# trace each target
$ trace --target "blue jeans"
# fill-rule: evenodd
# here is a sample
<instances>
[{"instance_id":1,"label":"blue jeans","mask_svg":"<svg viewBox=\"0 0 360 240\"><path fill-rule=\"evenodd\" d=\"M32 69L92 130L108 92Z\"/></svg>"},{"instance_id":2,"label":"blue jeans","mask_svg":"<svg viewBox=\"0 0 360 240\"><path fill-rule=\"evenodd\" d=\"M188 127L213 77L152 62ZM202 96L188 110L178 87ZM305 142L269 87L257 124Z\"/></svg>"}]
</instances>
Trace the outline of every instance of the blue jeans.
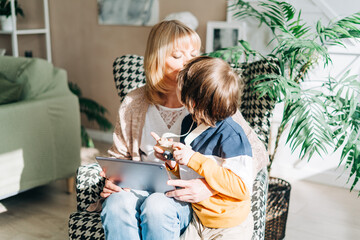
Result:
<instances>
[{"instance_id":1,"label":"blue jeans","mask_svg":"<svg viewBox=\"0 0 360 240\"><path fill-rule=\"evenodd\" d=\"M123 191L111 194L103 203L103 209L101 213L101 217L106 239L110 240L121 239L128 239L135 240L140 239L147 240L156 239L154 240L165 239L177 239L183 233L190 222L192 217L192 213L191 204L180 202L172 198L168 198L162 193L151 193L144 191L132 190L128 192Z\"/></svg>"}]
</instances>

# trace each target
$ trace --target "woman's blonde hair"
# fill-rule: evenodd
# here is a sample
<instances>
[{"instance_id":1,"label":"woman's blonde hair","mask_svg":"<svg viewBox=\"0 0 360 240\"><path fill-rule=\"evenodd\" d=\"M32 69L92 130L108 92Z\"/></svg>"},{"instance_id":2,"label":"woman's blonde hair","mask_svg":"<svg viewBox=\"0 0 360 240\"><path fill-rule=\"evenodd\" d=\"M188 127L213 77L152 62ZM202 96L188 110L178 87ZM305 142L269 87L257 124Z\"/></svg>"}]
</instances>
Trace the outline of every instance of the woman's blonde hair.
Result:
<instances>
[{"instance_id":1,"label":"woman's blonde hair","mask_svg":"<svg viewBox=\"0 0 360 240\"><path fill-rule=\"evenodd\" d=\"M239 86L239 79L238 74L234 72L228 63L218 58L214 58L206 56L201 56L193 59L178 73L178 86L181 91L181 100L192 116L193 120L198 124L202 123L213 127L217 121L220 121L235 114L238 108Z\"/></svg>"},{"instance_id":2,"label":"woman's blonde hair","mask_svg":"<svg viewBox=\"0 0 360 240\"><path fill-rule=\"evenodd\" d=\"M165 59L173 52L175 48L182 46L186 47L190 44L195 48L200 50L201 44L200 38L196 32L179 21L175 20L171 20L167 21L163 21L153 26L148 38L144 59L144 66L146 77L146 97L147 101L153 104L163 104L163 95L169 92L170 90L164 80L165 64Z\"/></svg>"}]
</instances>

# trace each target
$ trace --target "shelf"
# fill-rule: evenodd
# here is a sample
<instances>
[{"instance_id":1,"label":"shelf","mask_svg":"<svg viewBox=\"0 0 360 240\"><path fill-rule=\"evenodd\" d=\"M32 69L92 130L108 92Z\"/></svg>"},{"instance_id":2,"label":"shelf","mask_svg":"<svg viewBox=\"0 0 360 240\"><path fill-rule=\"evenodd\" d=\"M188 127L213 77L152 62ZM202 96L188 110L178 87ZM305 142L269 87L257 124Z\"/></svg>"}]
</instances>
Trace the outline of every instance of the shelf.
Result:
<instances>
[{"instance_id":1,"label":"shelf","mask_svg":"<svg viewBox=\"0 0 360 240\"><path fill-rule=\"evenodd\" d=\"M45 34L47 33L47 29L26 29L22 30L17 30L16 29L15 34L19 35L23 35L38 34ZM14 32L12 31L0 31L0 34L5 34L6 36L6 34L10 35Z\"/></svg>"},{"instance_id":2,"label":"shelf","mask_svg":"<svg viewBox=\"0 0 360 240\"><path fill-rule=\"evenodd\" d=\"M7 35L11 36L12 46L12 54L14 57L18 57L19 55L18 40L18 36L22 35L43 34L45 35L46 49L46 57L49 62L51 62L51 49L50 30L49 15L48 0L43 0L44 16L44 28L34 29L25 29L19 30L18 31L16 22L15 5L15 0L10 0L11 8L11 13L12 21L14 28L12 31L0 31L0 35Z\"/></svg>"}]
</instances>

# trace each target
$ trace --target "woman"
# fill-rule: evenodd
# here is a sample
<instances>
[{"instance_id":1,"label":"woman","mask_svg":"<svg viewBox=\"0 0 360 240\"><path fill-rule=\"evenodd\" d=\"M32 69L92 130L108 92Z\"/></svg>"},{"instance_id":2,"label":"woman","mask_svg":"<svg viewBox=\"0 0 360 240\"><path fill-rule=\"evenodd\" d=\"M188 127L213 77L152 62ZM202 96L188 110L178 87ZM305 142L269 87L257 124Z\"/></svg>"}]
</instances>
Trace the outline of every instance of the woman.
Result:
<instances>
[{"instance_id":1,"label":"woman","mask_svg":"<svg viewBox=\"0 0 360 240\"><path fill-rule=\"evenodd\" d=\"M153 147L156 143L149 132L155 132L161 135L165 132L180 133L182 119L189 113L178 100L176 94L177 83L176 78L178 73L188 61L199 54L200 46L200 39L197 33L178 21L162 21L153 27L148 39L144 60L144 65L146 76L146 85L129 93L125 98L120 107L118 117L113 136L114 142L109 152L113 157L130 159L137 161L160 161L155 157ZM157 193L151 194L144 192L133 190L127 193L107 179L101 196L105 199L101 216L106 238L111 239L176 239L183 233L190 221L192 215L190 203L200 202L212 196L215 191L211 189L204 179L194 179L190 180L170 180L168 184L182 188L163 194ZM267 163L266 151L263 145L248 125L239 112L233 117L243 128L248 137L254 153L254 159L258 160L255 164L261 165L256 171ZM166 161L168 168L173 169L176 164L172 161ZM103 171L101 176L105 177ZM175 137L174 141L179 141Z\"/></svg>"},{"instance_id":2,"label":"woman","mask_svg":"<svg viewBox=\"0 0 360 240\"><path fill-rule=\"evenodd\" d=\"M154 26L149 35L144 60L147 85L133 91L126 96L120 107L118 118L114 133L114 143L109 152L114 157L130 159L137 161L160 161L154 157L153 147L156 143L149 131L157 131L161 134L169 131L179 133L182 120L188 113L178 100L176 94L177 83L176 78L178 73L187 61L199 54L201 44L199 36L195 32L178 21L164 21ZM127 192L116 186L107 180L101 196L105 198L101 215L106 238L111 239L176 239L185 230L191 219L192 214L190 205L159 193L150 193L143 191L132 190ZM168 167L172 168L176 165L168 160ZM211 196L209 189L206 195Z\"/></svg>"}]
</instances>

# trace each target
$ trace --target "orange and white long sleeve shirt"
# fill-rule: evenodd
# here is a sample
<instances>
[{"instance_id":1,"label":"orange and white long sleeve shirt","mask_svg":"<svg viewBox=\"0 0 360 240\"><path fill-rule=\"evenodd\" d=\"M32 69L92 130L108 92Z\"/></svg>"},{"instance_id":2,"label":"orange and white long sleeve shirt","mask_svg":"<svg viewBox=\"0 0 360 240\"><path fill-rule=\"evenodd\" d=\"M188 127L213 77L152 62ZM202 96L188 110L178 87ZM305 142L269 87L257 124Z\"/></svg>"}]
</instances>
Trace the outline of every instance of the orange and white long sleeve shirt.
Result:
<instances>
[{"instance_id":1,"label":"orange and white long sleeve shirt","mask_svg":"<svg viewBox=\"0 0 360 240\"><path fill-rule=\"evenodd\" d=\"M186 138L182 139L186 145L191 146L196 153L191 157L187 166L180 166L179 168L181 179L185 179L204 178L211 188L218 193L209 198L200 202L192 204L193 209L204 226L212 228L227 228L236 226L242 223L247 217L251 209L251 197L253 181L253 163L251 146L241 126L230 117L217 123L215 127L208 127L201 125L197 126ZM192 121L190 115L183 120L182 132L187 132Z\"/></svg>"}]
</instances>

